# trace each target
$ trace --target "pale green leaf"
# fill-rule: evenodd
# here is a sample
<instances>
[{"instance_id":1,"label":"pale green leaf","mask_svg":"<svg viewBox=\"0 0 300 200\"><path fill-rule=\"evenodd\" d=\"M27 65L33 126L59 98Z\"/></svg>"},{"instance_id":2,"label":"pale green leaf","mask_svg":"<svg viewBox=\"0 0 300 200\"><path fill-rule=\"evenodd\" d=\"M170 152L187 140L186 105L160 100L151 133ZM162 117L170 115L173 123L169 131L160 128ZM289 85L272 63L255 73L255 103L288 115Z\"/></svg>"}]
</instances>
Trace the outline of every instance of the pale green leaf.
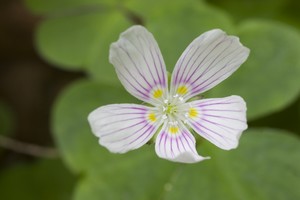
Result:
<instances>
[{"instance_id":1,"label":"pale green leaf","mask_svg":"<svg viewBox=\"0 0 300 200\"><path fill-rule=\"evenodd\" d=\"M76 12L87 12L85 11L91 10L100 9L109 5L115 5L118 0L25 0L25 2L28 8L33 12L39 14L49 14L51 15Z\"/></svg>"},{"instance_id":2,"label":"pale green leaf","mask_svg":"<svg viewBox=\"0 0 300 200\"><path fill-rule=\"evenodd\" d=\"M231 20L229 16L225 13L219 10L215 9L203 4L200 5L188 4L181 5L183 6L173 8L174 7L168 7L158 8L163 10L162 14L155 20L149 19L147 26L153 34L158 42L164 58L168 71L172 72L176 62L185 49L195 38L199 36L203 33L210 30L215 28L219 28L224 30L230 33L234 31L233 25ZM173 10L168 10L172 8Z\"/></svg>"},{"instance_id":3,"label":"pale green leaf","mask_svg":"<svg viewBox=\"0 0 300 200\"><path fill-rule=\"evenodd\" d=\"M89 112L101 105L111 103L132 102L133 98L125 97L124 90L87 81L80 81L69 87L56 103L53 121L55 136L62 154L70 167L78 173L83 174L74 196L76 200L87 199L92 200L101 198L112 199L179 199L187 198L192 199L222 199L226 200L243 199L247 200L258 199L266 200L271 199L296 199L300 197L297 187L300 175L300 139L287 132L270 129L251 129L243 134L239 147L232 151L223 151L206 141L201 142L198 148L201 155L213 157L211 159L193 165L177 164L158 158L155 154L153 145L147 146L137 150L121 155L109 153L105 148L98 145L98 139L92 135L86 119Z\"/></svg>"},{"instance_id":4,"label":"pale green leaf","mask_svg":"<svg viewBox=\"0 0 300 200\"><path fill-rule=\"evenodd\" d=\"M125 89L86 80L75 82L75 83L68 87L57 100L56 104L54 106L54 110L52 116L52 126L57 143L66 162L72 170L79 172L80 171L87 170L91 167L96 167L102 164L100 157L102 158L109 155L108 151L98 145L98 139L94 136L90 130L87 119L88 114L96 108L106 104L119 103L131 103L137 101L127 93Z\"/></svg>"},{"instance_id":5,"label":"pale green leaf","mask_svg":"<svg viewBox=\"0 0 300 200\"><path fill-rule=\"evenodd\" d=\"M300 140L295 136L287 132L273 129L251 129L242 136L241 143L236 150L227 152L216 148L212 145L204 145L204 149L213 159L198 165L192 165L186 166L178 172L176 180L171 182L172 190L166 192L165 199L184 199L188 193L190 200L197 199L207 199L238 200L242 199L247 200L251 200L255 199L262 200L267 200L271 199L275 200L296 199L300 199L300 193L298 189L300 182Z\"/></svg>"},{"instance_id":6,"label":"pale green leaf","mask_svg":"<svg viewBox=\"0 0 300 200\"><path fill-rule=\"evenodd\" d=\"M212 96L219 97L235 94L240 95L246 100L248 109L248 118L251 119L257 118L284 108L296 99L300 91L299 77L300 77L300 33L288 26L278 23L254 20L245 22L239 27L239 34L241 42L251 50L248 60L229 78L211 91Z\"/></svg>"},{"instance_id":7,"label":"pale green leaf","mask_svg":"<svg viewBox=\"0 0 300 200\"><path fill-rule=\"evenodd\" d=\"M229 200L250 200L254 199L265 200L273 199L275 200L296 199L300 198L300 193L297 188L300 183L300 139L287 132L273 129L253 129L246 132L238 149L233 151L223 151L212 145L207 142L202 143L199 147L199 149L212 157L210 160L191 165L171 163L170 162L156 159L154 154L149 155L150 148L144 148L133 156L124 155L128 160L121 159L115 160L113 166L110 162L106 168L104 164L98 167L98 174L94 171L86 176L80 181L75 194L75 200L85 200L83 199L95 200L101 197L107 199L150 199L167 199L178 200L187 198L190 200L197 199L212 200L216 199ZM107 156L104 160L110 160ZM116 156L111 154L111 158ZM137 156L138 153L143 155Z\"/></svg>"},{"instance_id":8,"label":"pale green leaf","mask_svg":"<svg viewBox=\"0 0 300 200\"><path fill-rule=\"evenodd\" d=\"M42 22L37 31L37 44L39 52L44 58L60 67L68 69L78 69L85 68L90 59L91 56L96 56L95 50L104 49L108 52L107 41L107 35L113 35L113 28L120 26L126 22L118 12L109 10L107 11L83 13L50 18ZM98 55L99 59L103 59L107 60L108 58L99 53Z\"/></svg>"}]
</instances>

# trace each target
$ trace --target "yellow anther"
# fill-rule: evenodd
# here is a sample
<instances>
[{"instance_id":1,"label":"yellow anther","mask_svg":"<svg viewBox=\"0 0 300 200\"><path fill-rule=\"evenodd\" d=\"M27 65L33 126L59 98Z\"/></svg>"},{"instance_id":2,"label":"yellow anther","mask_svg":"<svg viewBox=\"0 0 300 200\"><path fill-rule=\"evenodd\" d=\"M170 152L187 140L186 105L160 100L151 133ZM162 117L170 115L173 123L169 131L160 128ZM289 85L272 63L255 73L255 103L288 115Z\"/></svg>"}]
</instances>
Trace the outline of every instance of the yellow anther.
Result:
<instances>
[{"instance_id":1,"label":"yellow anther","mask_svg":"<svg viewBox=\"0 0 300 200\"><path fill-rule=\"evenodd\" d=\"M160 89L156 89L153 93L153 97L155 98L159 98L163 95L163 91Z\"/></svg>"},{"instance_id":2,"label":"yellow anther","mask_svg":"<svg viewBox=\"0 0 300 200\"><path fill-rule=\"evenodd\" d=\"M180 129L176 126L170 126L169 131L171 134L176 134L179 130Z\"/></svg>"},{"instance_id":3,"label":"yellow anther","mask_svg":"<svg viewBox=\"0 0 300 200\"><path fill-rule=\"evenodd\" d=\"M198 116L198 112L197 109L193 108L190 108L189 111L188 115L190 118L194 118Z\"/></svg>"},{"instance_id":4,"label":"yellow anther","mask_svg":"<svg viewBox=\"0 0 300 200\"><path fill-rule=\"evenodd\" d=\"M148 116L148 118L151 122L155 122L156 120L156 115L154 113L150 113Z\"/></svg>"},{"instance_id":5,"label":"yellow anther","mask_svg":"<svg viewBox=\"0 0 300 200\"><path fill-rule=\"evenodd\" d=\"M179 86L177 89L177 94L181 95L185 95L188 91L188 88L186 86L182 85L183 86Z\"/></svg>"}]
</instances>

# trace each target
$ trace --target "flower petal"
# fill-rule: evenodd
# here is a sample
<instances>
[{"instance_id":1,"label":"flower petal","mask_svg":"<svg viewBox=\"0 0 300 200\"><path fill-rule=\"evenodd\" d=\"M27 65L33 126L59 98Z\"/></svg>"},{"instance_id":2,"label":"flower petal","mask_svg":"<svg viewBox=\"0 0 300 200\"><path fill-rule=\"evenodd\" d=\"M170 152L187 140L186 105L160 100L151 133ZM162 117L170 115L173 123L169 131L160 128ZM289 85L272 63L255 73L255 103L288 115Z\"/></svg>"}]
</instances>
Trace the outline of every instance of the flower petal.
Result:
<instances>
[{"instance_id":1,"label":"flower petal","mask_svg":"<svg viewBox=\"0 0 300 200\"><path fill-rule=\"evenodd\" d=\"M239 68L239 67L247 58L249 54L249 49L245 47L239 42L239 38L234 36L229 36L224 32L218 29L214 29L201 35L190 44L183 53L177 62L172 75L171 86L171 94L174 95L178 94L186 100L194 96L204 92L215 86L228 77Z\"/></svg>"},{"instance_id":2,"label":"flower petal","mask_svg":"<svg viewBox=\"0 0 300 200\"><path fill-rule=\"evenodd\" d=\"M131 27L121 34L119 40L111 45L109 60L114 66L120 80L128 92L137 98L141 100L155 105L164 100L162 99L167 97L167 76L165 64L160 51L159 47L152 34L145 29L144 27L136 25Z\"/></svg>"},{"instance_id":3,"label":"flower petal","mask_svg":"<svg viewBox=\"0 0 300 200\"><path fill-rule=\"evenodd\" d=\"M113 104L109 105L100 107L89 114L88 119L93 132L99 139L100 144L102 145L112 152L117 153L124 153L131 150L136 149L148 142L158 129L160 127L161 123L159 118L151 108L142 105L128 104Z\"/></svg>"},{"instance_id":4,"label":"flower petal","mask_svg":"<svg viewBox=\"0 0 300 200\"><path fill-rule=\"evenodd\" d=\"M186 103L187 108L186 115L187 118L186 123L196 131L200 135L214 144L220 148L227 150L235 148L238 146L239 139L243 131L247 129L246 114L246 105L244 101L241 97L237 96L231 96L224 98L218 98L199 100L188 103Z\"/></svg>"},{"instance_id":5,"label":"flower petal","mask_svg":"<svg viewBox=\"0 0 300 200\"><path fill-rule=\"evenodd\" d=\"M155 149L158 156L165 159L176 162L189 163L193 163L201 161L210 157L203 157L198 154L195 147L195 139L186 127L180 122L175 124L170 122L166 122L158 135L156 139Z\"/></svg>"}]
</instances>

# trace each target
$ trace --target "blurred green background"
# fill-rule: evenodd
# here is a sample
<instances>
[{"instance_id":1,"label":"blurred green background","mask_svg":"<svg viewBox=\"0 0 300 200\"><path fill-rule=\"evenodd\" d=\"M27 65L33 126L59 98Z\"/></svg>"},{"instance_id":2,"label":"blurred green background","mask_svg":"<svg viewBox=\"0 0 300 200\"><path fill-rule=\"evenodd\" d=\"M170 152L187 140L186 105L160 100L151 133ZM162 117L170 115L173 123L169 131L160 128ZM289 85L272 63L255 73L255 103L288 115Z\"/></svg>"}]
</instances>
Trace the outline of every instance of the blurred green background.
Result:
<instances>
[{"instance_id":1,"label":"blurred green background","mask_svg":"<svg viewBox=\"0 0 300 200\"><path fill-rule=\"evenodd\" d=\"M132 0L1 0L0 5L0 168L0 200L71 200L111 200L151 200L155 199L170 200L184 199L191 200L296 200L300 199L300 25L300 2L294 0ZM242 135L240 145L236 150L223 151L205 141L197 147L201 155L213 157L213 159L191 165L173 163L158 158L155 153L153 144L123 155L110 154L105 148L99 146L97 139L92 135L87 122L87 114L99 106L112 103L138 102L124 90L108 60L109 45L118 38L119 34L134 24L143 24L154 35L160 47L169 72L187 45L200 34L214 28L221 28L230 34L239 36L242 43L251 49L250 57L235 74L203 96L207 97L223 97L234 94L243 96L247 103L249 129Z\"/></svg>"}]
</instances>

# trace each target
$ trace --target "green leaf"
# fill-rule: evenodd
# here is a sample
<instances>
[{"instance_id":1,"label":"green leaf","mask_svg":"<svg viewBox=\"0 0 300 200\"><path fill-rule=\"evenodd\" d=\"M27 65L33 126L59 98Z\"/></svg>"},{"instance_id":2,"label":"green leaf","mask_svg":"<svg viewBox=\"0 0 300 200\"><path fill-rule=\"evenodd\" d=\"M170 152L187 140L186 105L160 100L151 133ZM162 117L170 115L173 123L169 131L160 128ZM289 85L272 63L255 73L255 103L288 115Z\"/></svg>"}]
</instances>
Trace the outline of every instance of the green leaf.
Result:
<instances>
[{"instance_id":1,"label":"green leaf","mask_svg":"<svg viewBox=\"0 0 300 200\"><path fill-rule=\"evenodd\" d=\"M235 94L240 95L246 100L248 109L248 119L254 119L269 114L284 108L296 99L300 91L299 76L300 78L300 33L288 26L278 23L254 20L245 22L239 27L239 34L241 42L251 50L249 58L234 75L213 89L210 94L215 97L220 97Z\"/></svg>"},{"instance_id":2,"label":"green leaf","mask_svg":"<svg viewBox=\"0 0 300 200\"><path fill-rule=\"evenodd\" d=\"M122 28L127 24L125 18L117 12L110 10L104 10L100 12L74 13L76 14L68 15L58 17L50 18L42 22L37 31L37 44L40 54L49 61L61 67L68 69L77 70L82 68L86 68L89 61L92 55L95 56L97 53L100 60L108 60L108 57L101 54L104 51L108 51L108 47L107 43L111 41L106 37L117 35L114 34L116 27ZM100 47L102 52L97 52ZM99 67L101 70L101 65Z\"/></svg>"},{"instance_id":3,"label":"green leaf","mask_svg":"<svg viewBox=\"0 0 300 200\"><path fill-rule=\"evenodd\" d=\"M75 194L75 200L81 200L86 199L95 200L101 197L105 199L167 199L177 200L187 198L192 200L195 199L208 199L238 200L243 199L247 200L258 199L264 200L273 199L296 199L300 198L300 193L298 189L300 182L300 139L287 132L278 130L266 129L253 129L246 132L238 149L230 152L221 150L211 144L206 142L198 148L213 158L197 164L191 165L177 164L155 158L154 154L149 154L149 151L155 151L148 147L137 153L133 156L123 155L128 160L120 159L115 161L105 166L105 163L97 167L98 171L93 171L80 181ZM104 160L110 160L107 156Z\"/></svg>"},{"instance_id":4,"label":"green leaf","mask_svg":"<svg viewBox=\"0 0 300 200\"><path fill-rule=\"evenodd\" d=\"M296 27L300 28L299 18L300 16L298 11L300 5L299 1L293 0L263 0L265 1L257 0L225 0L227 1L219 0L206 0L211 4L215 5L231 14L235 21L241 22L246 19L266 19L279 21Z\"/></svg>"},{"instance_id":5,"label":"green leaf","mask_svg":"<svg viewBox=\"0 0 300 200\"><path fill-rule=\"evenodd\" d=\"M297 105L298 103L298 107L297 114L298 114L295 120L296 121L295 125L296 124L298 128L297 134L298 132L299 137L300 135L300 99L299 97L298 101Z\"/></svg>"},{"instance_id":6,"label":"green leaf","mask_svg":"<svg viewBox=\"0 0 300 200\"><path fill-rule=\"evenodd\" d=\"M90 9L99 8L109 5L113 5L118 1L116 0L42 0L44 1L38 0L25 0L25 2L28 8L33 12L37 14L52 14L63 13L67 11L72 12L77 11L75 12L85 11Z\"/></svg>"},{"instance_id":7,"label":"green leaf","mask_svg":"<svg viewBox=\"0 0 300 200\"><path fill-rule=\"evenodd\" d=\"M147 1L131 0L127 0L123 2L125 7L126 8L131 12L132 12L136 15L141 18L143 22L147 24L150 21L155 21L168 15L172 15L179 11L180 13L180 8L183 7L189 6L191 8L195 6L203 5L202 1L200 0L184 0L186 1L178 0L173 0L171 4L169 0L157 0Z\"/></svg>"},{"instance_id":8,"label":"green leaf","mask_svg":"<svg viewBox=\"0 0 300 200\"><path fill-rule=\"evenodd\" d=\"M57 100L56 104L54 105L54 109L52 117L52 125L56 140L62 154L66 162L70 167L74 171L80 172L81 171L87 170L91 167L97 167L103 164L99 156L103 158L103 157L111 155L104 149L99 147L98 140L91 132L88 124L87 117L90 112L102 105L116 103L131 103L137 101L127 93L125 89L82 79L81 81L76 82L67 88Z\"/></svg>"},{"instance_id":9,"label":"green leaf","mask_svg":"<svg viewBox=\"0 0 300 200\"><path fill-rule=\"evenodd\" d=\"M237 21L241 21L245 19L246 18L258 18L260 17L274 19L282 10L287 4L290 1L284 0L266 0L262 1L258 0L242 0L244 1L236 0L228 0L224 1L220 0L208 0L206 1L210 3L220 7L230 13Z\"/></svg>"},{"instance_id":10,"label":"green leaf","mask_svg":"<svg viewBox=\"0 0 300 200\"><path fill-rule=\"evenodd\" d=\"M89 170L87 176L79 182L78 186L74 195L76 200L87 199L94 200L100 197L107 200L122 199L136 199L140 200L147 199L160 199L162 190L164 186L165 182L167 182L172 175L173 171L176 166L166 161L158 159L153 150L153 146L147 147L147 146L134 152L130 152L129 154L121 155L112 155L102 160L104 161L102 165L97 166L97 171L93 170ZM120 157L117 159L113 158Z\"/></svg>"},{"instance_id":11,"label":"green leaf","mask_svg":"<svg viewBox=\"0 0 300 200\"><path fill-rule=\"evenodd\" d=\"M125 5L130 9L137 12L139 17L150 18L146 21L146 25L156 38L159 44L162 49L164 58L167 62L165 63L175 63L185 48L192 40L203 32L216 27L222 27L227 30L232 30L232 25L228 16L218 10L200 4L193 0L189 0L195 3L195 6L186 2L178 1L173 1L171 8L166 1L158 1L156 9L149 11L149 2L133 1L135 6L133 6L129 3ZM111 23L110 32L106 32L102 36L104 42L102 46L99 46L98 50L94 51L88 64L88 69L91 76L98 80L98 79L109 83L119 84L118 80L112 65L108 64L108 53L109 45L118 39L118 35L122 32L126 30L125 26L129 26L129 23L118 23L121 19L114 19L115 23ZM167 65L169 70L171 72L174 65ZM174 40L178 41L174 49ZM181 38L180 40L176 39L179 37Z\"/></svg>"},{"instance_id":12,"label":"green leaf","mask_svg":"<svg viewBox=\"0 0 300 200\"><path fill-rule=\"evenodd\" d=\"M74 198L78 200L84 199L95 200L100 198L109 199L186 199L222 199L226 200L243 199L286 199L300 199L300 193L297 187L300 183L300 139L287 132L270 129L251 129L243 134L239 148L233 151L223 151L206 141L201 143L198 148L201 155L207 155L213 158L193 165L178 164L159 159L155 154L153 145L145 146L140 149L124 154L111 154L105 148L98 145L97 138L92 135L86 119L88 113L99 106L110 103L133 102L123 89L88 81L80 81L67 88L56 104L53 119L53 125L56 140L64 158L71 169L83 175L77 186Z\"/></svg>"},{"instance_id":13,"label":"green leaf","mask_svg":"<svg viewBox=\"0 0 300 200\"><path fill-rule=\"evenodd\" d=\"M71 199L73 187L75 181L75 177L64 167L60 160L41 160L37 162L25 164L26 163L19 164L10 168L2 169L0 173L1 178L0 181L0 199L11 200L21 199L26 200L66 200Z\"/></svg>"},{"instance_id":14,"label":"green leaf","mask_svg":"<svg viewBox=\"0 0 300 200\"><path fill-rule=\"evenodd\" d=\"M122 15L118 14L113 14L105 18L106 22L102 25L105 29L98 33L99 39L98 45L95 45L93 49L90 54L86 63L87 70L91 78L104 82L120 86L120 82L116 74L114 67L109 62L109 52L110 44L118 40L120 33L124 31L131 25Z\"/></svg>"},{"instance_id":15,"label":"green leaf","mask_svg":"<svg viewBox=\"0 0 300 200\"><path fill-rule=\"evenodd\" d=\"M228 152L217 149L211 145L204 145L204 151L208 151L212 158L211 160L202 163L198 165L192 165L186 166L177 172L177 180L170 183L173 189L165 194L166 199L182 199L189 193L189 199L210 199L235 200L243 199L247 200L258 199L264 200L275 199L300 199L300 193L297 188L300 183L300 145L300 139L287 132L273 129L251 129L243 135L240 145L237 150Z\"/></svg>"},{"instance_id":16,"label":"green leaf","mask_svg":"<svg viewBox=\"0 0 300 200\"><path fill-rule=\"evenodd\" d=\"M186 47L197 37L206 31L215 28L220 28L232 33L233 29L233 25L231 19L226 13L194 0L190 0L188 1L175 1L170 4L169 1L158 1L155 7L152 6L140 1L129 2L127 6L132 10L137 13L145 20L145 23L150 32L152 32L158 43L162 52L168 71L172 72L175 64Z\"/></svg>"}]
</instances>

